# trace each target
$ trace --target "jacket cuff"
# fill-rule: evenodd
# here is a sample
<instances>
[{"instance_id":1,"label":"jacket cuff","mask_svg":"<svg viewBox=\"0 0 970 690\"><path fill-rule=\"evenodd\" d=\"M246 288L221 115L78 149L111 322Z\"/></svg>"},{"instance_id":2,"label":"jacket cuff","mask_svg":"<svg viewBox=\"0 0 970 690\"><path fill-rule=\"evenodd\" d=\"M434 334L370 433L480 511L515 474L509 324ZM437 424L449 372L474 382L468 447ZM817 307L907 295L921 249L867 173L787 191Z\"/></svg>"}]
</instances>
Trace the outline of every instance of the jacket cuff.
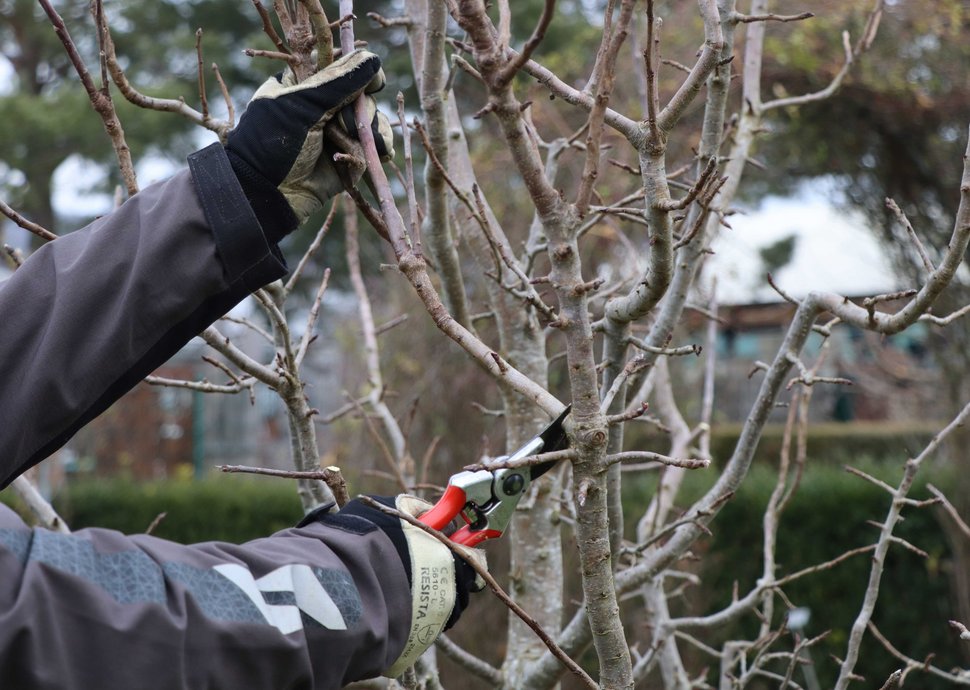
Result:
<instances>
[{"instance_id":1,"label":"jacket cuff","mask_svg":"<svg viewBox=\"0 0 970 690\"><path fill-rule=\"evenodd\" d=\"M285 260L275 243L269 241L234 173L222 144L215 143L190 155L188 161L195 189L214 237L217 250L225 271L227 282L232 283L241 280L248 290L253 291L285 275L287 271Z\"/></svg>"},{"instance_id":2,"label":"jacket cuff","mask_svg":"<svg viewBox=\"0 0 970 690\"><path fill-rule=\"evenodd\" d=\"M270 182L242 158L229 149L225 149L232 170L244 194L261 225L265 234L271 243L278 243L299 225L298 219L286 198L275 185Z\"/></svg>"}]
</instances>

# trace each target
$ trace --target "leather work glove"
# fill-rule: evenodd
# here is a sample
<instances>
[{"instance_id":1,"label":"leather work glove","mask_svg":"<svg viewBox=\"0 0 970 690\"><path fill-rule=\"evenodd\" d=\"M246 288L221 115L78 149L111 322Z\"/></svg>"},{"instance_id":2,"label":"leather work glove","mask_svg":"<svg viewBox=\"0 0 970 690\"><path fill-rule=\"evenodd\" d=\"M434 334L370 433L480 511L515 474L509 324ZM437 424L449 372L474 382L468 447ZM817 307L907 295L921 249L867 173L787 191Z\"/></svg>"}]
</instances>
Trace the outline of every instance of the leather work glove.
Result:
<instances>
[{"instance_id":1,"label":"leather work glove","mask_svg":"<svg viewBox=\"0 0 970 690\"><path fill-rule=\"evenodd\" d=\"M384 77L379 56L367 51L357 50L343 57L298 84L290 70L270 78L257 90L235 129L229 134L226 149L232 168L270 241L277 242L322 207L323 203L343 189L333 161L334 149L328 144L325 129L328 125L342 128L356 141L357 134L352 105L361 93L374 93L384 87ZM369 96L368 107L379 155L386 161L393 157L393 138L389 123Z\"/></svg>"},{"instance_id":2,"label":"leather work glove","mask_svg":"<svg viewBox=\"0 0 970 690\"><path fill-rule=\"evenodd\" d=\"M383 674L388 677L397 677L411 666L424 651L429 648L443 631L452 627L468 604L469 594L483 589L485 584L472 567L439 541L419 528L354 499L329 519L344 519L348 516L355 516L372 522L387 534L396 548L408 574L412 597L412 612L409 636L399 659ZM432 505L414 496L402 494L395 498L374 496L372 498L401 512L417 517L430 509ZM478 549L459 547L465 556L486 568L485 553Z\"/></svg>"}]
</instances>

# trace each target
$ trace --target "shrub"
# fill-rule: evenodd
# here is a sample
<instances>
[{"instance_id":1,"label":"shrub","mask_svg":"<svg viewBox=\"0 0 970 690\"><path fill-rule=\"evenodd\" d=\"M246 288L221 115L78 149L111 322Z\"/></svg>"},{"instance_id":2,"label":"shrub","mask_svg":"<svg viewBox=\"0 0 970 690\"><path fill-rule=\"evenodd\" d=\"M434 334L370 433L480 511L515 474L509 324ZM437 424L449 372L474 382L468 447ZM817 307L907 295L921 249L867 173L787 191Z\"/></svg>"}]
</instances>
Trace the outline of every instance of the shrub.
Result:
<instances>
[{"instance_id":1,"label":"shrub","mask_svg":"<svg viewBox=\"0 0 970 690\"><path fill-rule=\"evenodd\" d=\"M127 533L143 533L160 513L167 513L153 532L155 536L183 543L216 540L238 543L267 535L293 525L300 520L302 513L293 482L288 480L223 476L196 482L157 482L141 484L121 481L92 481L72 485L54 500L55 506L73 529L94 526L114 529Z\"/></svg>"},{"instance_id":2,"label":"shrub","mask_svg":"<svg viewBox=\"0 0 970 690\"><path fill-rule=\"evenodd\" d=\"M878 459L882 462L901 462L922 450L939 428L939 424L927 423L896 424L855 422L851 424L827 423L814 424L809 427L807 437L809 462L829 464L839 466ZM719 424L713 427L711 435L711 451L715 464L722 466L729 458L738 440L742 428L740 424ZM779 457L783 436L783 425L774 424L766 426L755 455L755 463L772 462ZM663 451L668 443L664 435L643 433L644 427L635 427L629 446Z\"/></svg>"},{"instance_id":3,"label":"shrub","mask_svg":"<svg viewBox=\"0 0 970 690\"><path fill-rule=\"evenodd\" d=\"M873 621L898 649L918 660L935 653L934 664L946 669L963 664L958 642L947 624L955 615L950 577L959 573L935 509L906 508L894 533L929 554L924 558L898 544L890 547ZM850 549L874 543L879 529L866 521L882 522L892 500L885 491L832 465L810 465L798 490L782 517L778 537L777 561L779 576L830 560ZM762 572L762 517L775 481L774 472L765 464L753 467L747 481L711 524L712 536L701 539L693 550L701 557L701 587L691 591L677 615L714 613L730 603L735 581L742 596L756 583ZM812 615L805 634L812 636L831 631L812 653L822 687L832 687L839 670L831 655L843 656L851 625L858 614L869 576L871 558L862 553L822 573L810 575L783 588L793 605L808 607ZM900 665L867 631L856 672L866 677L868 686L877 687ZM629 520L635 520L652 493L657 478L645 477L624 483L624 504ZM714 474L699 472L688 475L679 504L688 505L710 486ZM754 639L760 622L750 614L744 620L717 632L720 639ZM931 478L927 471L910 493L915 498L929 497L924 485L930 480L944 491L956 482L953 474L937 470ZM903 472L899 463L868 464L863 468L894 486ZM920 688L950 687L923 674L913 679ZM776 598L776 625L787 610L781 600Z\"/></svg>"}]
</instances>

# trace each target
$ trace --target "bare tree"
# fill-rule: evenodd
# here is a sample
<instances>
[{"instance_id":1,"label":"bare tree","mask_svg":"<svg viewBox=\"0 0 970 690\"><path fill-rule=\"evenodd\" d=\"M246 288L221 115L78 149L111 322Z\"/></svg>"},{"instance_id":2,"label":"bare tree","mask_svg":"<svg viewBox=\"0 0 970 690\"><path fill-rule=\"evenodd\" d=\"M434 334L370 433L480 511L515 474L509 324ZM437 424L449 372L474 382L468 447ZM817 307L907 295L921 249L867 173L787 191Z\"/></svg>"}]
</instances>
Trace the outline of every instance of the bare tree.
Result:
<instances>
[{"instance_id":1,"label":"bare tree","mask_svg":"<svg viewBox=\"0 0 970 690\"><path fill-rule=\"evenodd\" d=\"M254 295L265 324L247 324L275 344L273 362L258 362L213 327L203 333L228 383L150 381L208 392L248 392L259 382L277 391L288 413L294 462L306 509L330 499L340 472L320 469L313 410L301 372L328 282L324 273L305 324L287 320L285 303L339 210L347 233L351 280L359 302L367 383L341 412L359 414L379 446L389 475L403 491L422 484L433 447L415 464L400 422L387 404L375 325L364 276L375 267L361 265L357 254L357 211L386 241L397 269L387 281L405 279L439 331L493 382L500 394L508 448L515 448L571 402L569 459L551 481L543 480L515 519L510 542L513 578L507 657L498 668L443 638L437 649L494 687L540 690L556 687L566 668L589 687L628 688L652 678L665 688L744 687L759 679L796 688L795 671L816 639L801 639L786 648L786 619L774 612L789 582L825 571L860 553L872 554L871 578L841 664L837 688L852 682L862 638L871 627L886 551L902 542L893 532L903 509L927 504L907 497L916 473L944 436L968 414L967 408L906 468L897 488L865 475L890 493L891 503L875 543L802 571L780 574L775 557L778 524L805 465L805 427L813 386L845 383L819 375L822 352L810 363L804 351L810 332L826 337L843 325L891 335L922 319L947 322L929 311L958 268L970 239L970 166L954 184L962 199L949 244L920 284L901 294L871 296L862 305L820 290L795 301L796 313L772 362L758 364L762 384L739 437L711 489L682 513L673 510L685 472L709 467L717 304L704 260L731 214L756 142L774 111L832 97L877 36L883 1L857 2L861 35L843 34L844 65L822 92L765 100L761 80L766 33L782 22L811 21L811 13L776 14L765 0L698 0L694 25L666 27L654 0L606 0L599 45L577 46L595 56L584 79L567 81L535 57L557 11L555 0L546 0L531 33L516 36L510 0L405 0L401 17L371 16L381 27L405 27L419 101L398 106L405 158L400 185L392 187L380 163L369 127L359 127L360 141L337 164L366 171L367 193L349 186L287 283L268 286ZM719 511L744 482L765 424L781 398L788 403L786 441L777 484L763 518L762 576L752 589L708 616L675 616L669 602L686 578L682 563ZM317 0L273 3L283 36L258 0L252 0L273 49L249 49L251 56L284 61L300 79L329 63L335 53L334 29L342 52L355 46L353 2L325 9ZM208 109L199 47L200 110L181 101L143 97L127 80L111 43L108 19L97 2L94 17L103 63L101 88L97 87L52 6L42 1L115 145L129 195L138 191L120 123L112 106L108 76L124 97L141 106L179 113L224 138L233 120L217 120ZM679 391L668 372L677 357L700 355L699 345L675 341L688 308L709 316L703 390ZM624 527L620 501L621 465L636 462L658 473L658 491L633 528ZM565 620L562 523L572 531L579 553L583 599ZM627 446L625 425L648 421L669 429L670 445L662 452ZM636 603L649 634L649 648L633 651L620 617L620 598ZM664 57L664 33L690 31L699 26L692 65ZM502 186L488 173L473 148L477 137L511 161ZM762 621L755 638L717 641L716 628L745 616ZM436 663L430 653L410 681L437 688ZM711 658L713 671L689 667L683 651L691 646ZM618 246L606 259L589 237L603 227ZM594 681L574 661L591 646L599 663ZM681 401L690 393L702 400L697 420L684 415ZM553 394L548 373L562 361L566 382ZM527 92L545 92L553 103L525 101ZM472 313L472 299L488 302L486 317ZM0 210L26 228L30 224L4 205ZM904 298L904 307L882 311L884 302ZM965 683L966 674L939 672L954 683ZM917 663L896 650L908 674ZM414 160L424 158L423 176L415 174ZM503 198L512 183L524 192ZM646 417L648 399L657 417Z\"/></svg>"}]
</instances>

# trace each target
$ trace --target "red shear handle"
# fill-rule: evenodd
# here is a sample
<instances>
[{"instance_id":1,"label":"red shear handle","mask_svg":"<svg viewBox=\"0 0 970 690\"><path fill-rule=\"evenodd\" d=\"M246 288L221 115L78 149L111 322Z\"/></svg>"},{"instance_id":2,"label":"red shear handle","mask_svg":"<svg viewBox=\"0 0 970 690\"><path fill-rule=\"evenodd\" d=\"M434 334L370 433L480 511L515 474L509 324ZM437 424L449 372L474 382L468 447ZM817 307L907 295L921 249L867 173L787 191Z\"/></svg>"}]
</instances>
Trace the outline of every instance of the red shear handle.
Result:
<instances>
[{"instance_id":1,"label":"red shear handle","mask_svg":"<svg viewBox=\"0 0 970 690\"><path fill-rule=\"evenodd\" d=\"M503 532L491 529L477 530L471 530L469 526L465 525L454 533L450 538L453 542L470 547L474 547L486 540L501 537Z\"/></svg>"},{"instance_id":2,"label":"red shear handle","mask_svg":"<svg viewBox=\"0 0 970 690\"><path fill-rule=\"evenodd\" d=\"M421 515L418 519L423 523L437 530L441 530L446 526L463 510L466 503L466 494L460 487L449 485L441 499L428 511Z\"/></svg>"}]
</instances>

